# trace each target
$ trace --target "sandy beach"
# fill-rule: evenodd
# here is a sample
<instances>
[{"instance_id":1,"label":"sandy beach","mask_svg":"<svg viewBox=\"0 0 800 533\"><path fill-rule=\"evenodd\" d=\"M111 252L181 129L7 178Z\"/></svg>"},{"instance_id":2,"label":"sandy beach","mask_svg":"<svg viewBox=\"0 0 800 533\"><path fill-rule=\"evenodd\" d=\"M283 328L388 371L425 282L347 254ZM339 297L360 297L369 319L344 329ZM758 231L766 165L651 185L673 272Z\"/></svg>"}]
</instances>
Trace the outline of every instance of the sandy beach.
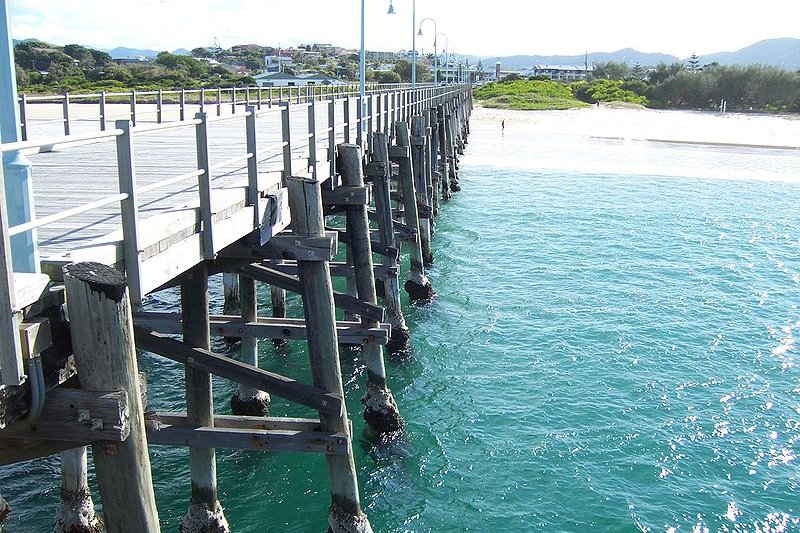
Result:
<instances>
[{"instance_id":1,"label":"sandy beach","mask_svg":"<svg viewBox=\"0 0 800 533\"><path fill-rule=\"evenodd\" d=\"M800 116L727 113L641 109L622 109L605 106L561 111L516 111L484 108L478 102L470 120L471 131L499 131L504 120L506 132L519 132L567 134L631 140L650 140L695 143L722 144L790 148L800 149Z\"/></svg>"}]
</instances>

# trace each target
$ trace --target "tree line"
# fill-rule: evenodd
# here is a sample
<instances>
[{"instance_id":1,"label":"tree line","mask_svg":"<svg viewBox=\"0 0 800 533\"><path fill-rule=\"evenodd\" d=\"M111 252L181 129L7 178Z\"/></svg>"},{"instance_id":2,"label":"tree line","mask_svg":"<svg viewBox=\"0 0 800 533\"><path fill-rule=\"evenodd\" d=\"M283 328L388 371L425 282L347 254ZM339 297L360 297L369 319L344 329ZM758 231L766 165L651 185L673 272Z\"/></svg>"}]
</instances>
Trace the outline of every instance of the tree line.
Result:
<instances>
[{"instance_id":1,"label":"tree line","mask_svg":"<svg viewBox=\"0 0 800 533\"><path fill-rule=\"evenodd\" d=\"M254 76L239 71L258 72L265 68L265 55L280 54L277 48L253 45L235 46L226 50L218 48L196 48L187 56L162 51L153 60L116 62L106 52L75 44L59 46L36 40L25 40L14 46L17 84L20 92L40 94L71 92L124 91L133 89L143 91L191 88L241 87L255 84ZM289 75L301 70L320 73L346 80L358 79L358 54L346 53L337 55L323 53L307 58L296 58L294 66L284 69ZM411 82L411 61L400 60L395 62L391 70L377 70L377 63L369 64L366 73L367 80L382 83ZM430 81L432 77L429 67L422 62L417 62L417 77L418 81Z\"/></svg>"},{"instance_id":2,"label":"tree line","mask_svg":"<svg viewBox=\"0 0 800 533\"><path fill-rule=\"evenodd\" d=\"M701 66L695 55L687 63L660 64L651 69L645 69L637 64L632 67L623 63L611 62L599 63L594 66L591 81L573 83L573 92L577 98L590 103L614 100L613 88L626 92L621 95L629 98L635 95L639 99L627 99L655 108L718 110L723 99L728 110L746 112L800 112L800 72L792 72L778 67L765 65L733 66L713 64Z\"/></svg>"}]
</instances>

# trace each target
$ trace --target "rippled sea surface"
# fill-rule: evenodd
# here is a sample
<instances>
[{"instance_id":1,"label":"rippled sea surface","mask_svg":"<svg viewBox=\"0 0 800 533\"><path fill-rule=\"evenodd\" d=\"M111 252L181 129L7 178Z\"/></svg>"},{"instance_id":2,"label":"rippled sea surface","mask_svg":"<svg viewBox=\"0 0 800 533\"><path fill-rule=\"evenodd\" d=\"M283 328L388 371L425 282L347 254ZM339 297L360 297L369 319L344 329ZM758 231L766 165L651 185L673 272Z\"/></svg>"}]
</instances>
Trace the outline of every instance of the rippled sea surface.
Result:
<instances>
[{"instance_id":1,"label":"rippled sea surface","mask_svg":"<svg viewBox=\"0 0 800 533\"><path fill-rule=\"evenodd\" d=\"M383 444L366 435L360 416L365 374L358 352L341 352L364 508L377 532L670 531L799 531L800 524L798 440L800 436L800 373L796 338L800 335L800 189L800 152L782 150L693 146L521 134L507 130L504 138L495 132L475 131L461 163L462 190L441 212L434 241L436 263L429 273L439 298L432 304L408 309L414 351L406 358L388 360L389 382L407 424L406 438ZM218 451L220 498L235 532L324 532L329 499L322 457ZM58 462L51 460L2 470L0 489L16 508L9 531L46 531L57 503ZM186 452L153 447L158 504L165 531L176 531L189 491ZM182 368L145 354L140 365L150 374L150 408L181 411ZM263 342L261 366L308 380L307 361L301 344L280 351ZM219 410L226 411L231 384L215 382ZM313 415L275 399L272 414ZM150 301L152 307L174 307L174 296ZM291 301L291 312L299 316L299 302Z\"/></svg>"}]
</instances>

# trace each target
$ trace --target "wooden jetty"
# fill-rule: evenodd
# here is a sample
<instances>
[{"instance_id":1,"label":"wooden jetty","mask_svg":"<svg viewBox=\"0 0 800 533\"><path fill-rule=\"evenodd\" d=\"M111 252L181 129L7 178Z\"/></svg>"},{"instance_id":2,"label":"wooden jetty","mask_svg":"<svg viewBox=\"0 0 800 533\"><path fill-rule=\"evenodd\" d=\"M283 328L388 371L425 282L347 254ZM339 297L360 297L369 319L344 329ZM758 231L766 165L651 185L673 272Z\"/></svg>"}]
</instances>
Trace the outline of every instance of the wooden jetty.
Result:
<instances>
[{"instance_id":1,"label":"wooden jetty","mask_svg":"<svg viewBox=\"0 0 800 533\"><path fill-rule=\"evenodd\" d=\"M221 113L222 97L187 114L188 91L182 91L176 120L169 122L161 93L156 120L147 122L128 116L109 124L99 98L101 120L95 133L69 131L69 96L64 97L65 135L37 140L26 121L26 141L2 144L2 151L26 154L33 159L37 219L10 227L3 207L0 216L0 466L62 453L62 502L55 519L55 531L158 532L160 528L152 484L148 445L184 446L189 449L191 496L181 527L182 532L225 532L230 530L217 494L215 448L322 453L327 459L331 499L328 521L333 533L372 531L362 510L339 359L339 345L361 345L368 370L363 419L378 432L401 432L404 421L387 385L384 351L407 350L410 336L401 305L401 248L407 247L411 265L404 285L412 300L428 300L436 295L424 271L434 260L431 241L441 203L458 189L457 160L465 145L472 102L470 86L373 87L363 102L355 91L309 90L305 95L248 93L239 102L233 92L231 113ZM147 411L144 377L137 367L137 350L144 350L184 365L186 413ZM305 382L258 367L258 339L307 340L311 374ZM9 241L25 234L38 244L41 273L19 273L12 270ZM230 415L219 414L212 401L212 374L239 383ZM312 420L266 415L271 394L314 409L319 415ZM224 272L228 304L224 315L210 314L208 278ZM180 292L180 313L148 310L148 296L163 289ZM87 480L86 446L90 446L103 506L102 518L95 515ZM240 359L211 351L211 336L242 339ZM286 318L285 291L301 295L304 319ZM258 309L256 283L271 286L271 314ZM347 291L334 292L331 277L346 277ZM23 119L36 104L22 97ZM5 501L0 498L0 522L9 514ZM346 250L346 260L336 260L340 242Z\"/></svg>"}]
</instances>

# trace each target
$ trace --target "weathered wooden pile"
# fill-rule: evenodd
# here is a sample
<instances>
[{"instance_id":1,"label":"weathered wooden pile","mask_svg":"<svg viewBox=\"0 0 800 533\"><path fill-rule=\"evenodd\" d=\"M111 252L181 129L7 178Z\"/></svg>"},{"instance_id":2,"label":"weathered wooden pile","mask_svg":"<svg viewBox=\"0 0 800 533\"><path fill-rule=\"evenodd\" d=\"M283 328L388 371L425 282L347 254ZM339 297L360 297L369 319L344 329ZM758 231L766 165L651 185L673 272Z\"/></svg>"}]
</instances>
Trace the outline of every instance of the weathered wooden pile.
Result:
<instances>
[{"instance_id":1,"label":"weathered wooden pile","mask_svg":"<svg viewBox=\"0 0 800 533\"><path fill-rule=\"evenodd\" d=\"M401 278L411 302L425 302L436 296L424 269L434 262L432 240L441 203L459 190L458 157L464 151L472 102L469 87L405 106L407 112L389 115L358 144L337 144L330 175L285 175L275 196L288 196L289 227L264 241L258 230L240 239L158 289L180 291L181 313L151 312L132 304L127 276L111 266L91 261L63 266L63 281L22 312L23 351L33 369L52 353L72 355L59 365L44 364L49 369L17 390L0 391L0 465L62 452L62 503L56 518L56 531L102 531L101 519L95 515L87 480L86 446L90 445L103 505L103 521L108 532L160 532L148 453L148 445L188 446L190 458L191 502L181 525L182 532L225 532L230 530L217 494L215 448L323 453L327 460L331 497L329 524L333 533L372 531L368 519L362 511L339 360L339 345L360 345L368 369L363 418L378 433L403 431L403 417L387 385L384 346L390 352L407 351L412 337L403 315L400 290ZM143 376L137 370L136 349L145 350L185 365L186 413L146 412ZM310 385L258 367L258 339L307 340L311 374ZM266 416L271 394L317 410L317 420ZM231 401L232 416L216 414L212 398L212 374L234 381L240 386ZM221 273L226 276L226 314L217 317L209 312L209 276ZM211 351L211 335L241 339L240 360ZM286 291L302 296L304 319L286 318ZM258 308L257 282L271 286L271 317ZM347 292L333 291L332 276L347 278ZM340 241L346 247L346 261L334 261ZM409 270L401 273L401 251L408 250ZM287 216L278 209L267 223L275 228L275 219ZM345 320L337 320L336 309L344 311Z\"/></svg>"}]
</instances>

